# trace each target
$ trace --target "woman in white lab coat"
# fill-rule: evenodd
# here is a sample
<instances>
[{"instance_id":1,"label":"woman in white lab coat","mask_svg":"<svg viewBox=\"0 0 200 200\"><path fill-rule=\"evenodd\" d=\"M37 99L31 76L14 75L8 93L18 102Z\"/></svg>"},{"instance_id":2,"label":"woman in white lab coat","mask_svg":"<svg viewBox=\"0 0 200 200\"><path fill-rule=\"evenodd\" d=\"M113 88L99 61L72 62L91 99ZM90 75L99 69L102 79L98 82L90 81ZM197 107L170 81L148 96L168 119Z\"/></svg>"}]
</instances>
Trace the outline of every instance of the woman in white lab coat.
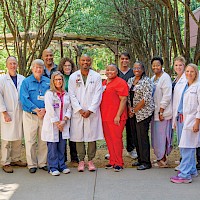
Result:
<instances>
[{"instance_id":1,"label":"woman in white lab coat","mask_svg":"<svg viewBox=\"0 0 200 200\"><path fill-rule=\"evenodd\" d=\"M183 114L183 128L180 140L179 147L180 148L181 148L182 159L180 164L179 171L177 176L173 176L170 180L175 183L188 183L192 182L192 176L198 176L198 173L196 167L195 152L196 148L200 146L199 137L200 112L200 85L198 81L199 74L198 67L194 64L190 64L186 66L185 74L187 79L187 83L183 91L180 102L179 106L179 110L183 109L182 110Z\"/></svg>"},{"instance_id":2,"label":"woman in white lab coat","mask_svg":"<svg viewBox=\"0 0 200 200\"><path fill-rule=\"evenodd\" d=\"M187 79L186 79L184 71L185 71L185 65L186 61L184 57L180 56L179 56L174 59L174 71L175 71L177 75L174 80L172 84L173 106L173 112L172 125L172 129L175 130L176 130L177 138L177 142L179 146L179 144L183 126L183 113L180 113L180 111L178 111L179 104L181 99L181 96L186 84L187 84ZM175 169L175 170L179 170L179 166L178 165ZM181 152L180 153L181 155Z\"/></svg>"},{"instance_id":3,"label":"woman in white lab coat","mask_svg":"<svg viewBox=\"0 0 200 200\"><path fill-rule=\"evenodd\" d=\"M43 141L47 141L48 151L48 155L47 155L49 171L52 175L58 176L61 172L66 174L70 172L65 163L65 157L66 139L70 138L69 134L69 130L71 113L71 105L68 93L64 89L65 85L63 76L61 72L57 71L52 74L51 79L50 88L45 95L45 105L46 113L43 120L42 133L41 137Z\"/></svg>"}]
</instances>

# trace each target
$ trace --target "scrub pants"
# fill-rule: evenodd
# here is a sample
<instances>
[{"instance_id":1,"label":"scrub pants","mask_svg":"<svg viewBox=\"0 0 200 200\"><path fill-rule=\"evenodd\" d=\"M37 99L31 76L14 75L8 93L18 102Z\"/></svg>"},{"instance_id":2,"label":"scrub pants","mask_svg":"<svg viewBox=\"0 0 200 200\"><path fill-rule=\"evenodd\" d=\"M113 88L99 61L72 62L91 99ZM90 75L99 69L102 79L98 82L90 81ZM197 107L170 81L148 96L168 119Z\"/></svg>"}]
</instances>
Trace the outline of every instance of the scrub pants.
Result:
<instances>
[{"instance_id":1,"label":"scrub pants","mask_svg":"<svg viewBox=\"0 0 200 200\"><path fill-rule=\"evenodd\" d=\"M48 152L47 157L48 163L48 167L49 171L53 171L52 172L57 170L61 172L65 169L67 168L65 162L65 155L66 143L66 139L62 139L62 134L63 133L59 132L59 142L47 142Z\"/></svg>"},{"instance_id":2,"label":"scrub pants","mask_svg":"<svg viewBox=\"0 0 200 200\"><path fill-rule=\"evenodd\" d=\"M191 179L191 175L194 175L198 173L196 168L195 151L197 149L193 148L181 148L182 155L182 159L180 165L180 173L177 175L182 178Z\"/></svg>"},{"instance_id":3,"label":"scrub pants","mask_svg":"<svg viewBox=\"0 0 200 200\"><path fill-rule=\"evenodd\" d=\"M177 136L178 142L177 140L179 146L180 141L183 128L183 124L184 126L183 122L180 121L181 117L180 119L180 114L178 114L177 121L177 129L176 127L177 132ZM181 151L182 151L180 147L180 156L181 158L182 156L182 152Z\"/></svg>"},{"instance_id":4,"label":"scrub pants","mask_svg":"<svg viewBox=\"0 0 200 200\"><path fill-rule=\"evenodd\" d=\"M117 125L112 122L103 121L103 127L104 135L107 145L110 156L109 163L110 164L113 166L118 166L116 165L123 167L124 162L123 161L122 155L123 151L123 146L122 135L123 131L126 121L124 120L122 121L120 121L120 125Z\"/></svg>"}]
</instances>

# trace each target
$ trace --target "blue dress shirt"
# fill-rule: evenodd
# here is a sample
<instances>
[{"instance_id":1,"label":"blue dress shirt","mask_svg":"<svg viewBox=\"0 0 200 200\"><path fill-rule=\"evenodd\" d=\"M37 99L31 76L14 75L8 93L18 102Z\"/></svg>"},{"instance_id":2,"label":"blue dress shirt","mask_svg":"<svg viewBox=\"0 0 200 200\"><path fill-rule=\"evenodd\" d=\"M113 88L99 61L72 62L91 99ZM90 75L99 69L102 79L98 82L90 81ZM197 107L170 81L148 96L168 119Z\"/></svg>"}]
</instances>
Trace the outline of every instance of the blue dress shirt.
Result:
<instances>
[{"instance_id":1,"label":"blue dress shirt","mask_svg":"<svg viewBox=\"0 0 200 200\"><path fill-rule=\"evenodd\" d=\"M43 97L44 97L45 92L49 89L50 85L50 79L46 77L42 76L40 82L36 79L35 78L33 74L23 80L20 90L20 100L22 105L22 109L27 112L33 112L34 109L39 108L43 108L45 107L44 103L44 99L40 98Z\"/></svg>"}]
</instances>

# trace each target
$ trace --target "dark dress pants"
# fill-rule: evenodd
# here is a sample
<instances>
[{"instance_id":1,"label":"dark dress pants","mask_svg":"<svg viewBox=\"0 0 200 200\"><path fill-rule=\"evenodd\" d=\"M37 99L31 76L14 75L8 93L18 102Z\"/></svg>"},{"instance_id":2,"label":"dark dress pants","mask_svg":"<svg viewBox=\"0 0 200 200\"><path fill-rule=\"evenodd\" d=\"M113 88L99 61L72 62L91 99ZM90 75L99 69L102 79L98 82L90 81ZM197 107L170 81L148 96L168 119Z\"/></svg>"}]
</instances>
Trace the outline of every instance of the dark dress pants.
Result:
<instances>
[{"instance_id":1,"label":"dark dress pants","mask_svg":"<svg viewBox=\"0 0 200 200\"><path fill-rule=\"evenodd\" d=\"M79 160L77 154L76 146L76 142L71 141L69 140L70 153L71 161L74 161L78 162Z\"/></svg>"},{"instance_id":2,"label":"dark dress pants","mask_svg":"<svg viewBox=\"0 0 200 200\"><path fill-rule=\"evenodd\" d=\"M130 125L131 121L131 118L128 118L126 121L126 142L127 146L126 148L128 152L130 152L134 150L135 148L135 143L134 138L135 138L134 136L135 132L131 131L131 123Z\"/></svg>"},{"instance_id":3,"label":"dark dress pants","mask_svg":"<svg viewBox=\"0 0 200 200\"><path fill-rule=\"evenodd\" d=\"M151 167L150 154L150 145L148 132L149 130L149 126L152 116L149 117L139 122L136 121L136 117L135 114L133 118L131 118L131 131L135 133L134 136L134 138L136 149L138 156L138 162L143 165L145 165Z\"/></svg>"}]
</instances>

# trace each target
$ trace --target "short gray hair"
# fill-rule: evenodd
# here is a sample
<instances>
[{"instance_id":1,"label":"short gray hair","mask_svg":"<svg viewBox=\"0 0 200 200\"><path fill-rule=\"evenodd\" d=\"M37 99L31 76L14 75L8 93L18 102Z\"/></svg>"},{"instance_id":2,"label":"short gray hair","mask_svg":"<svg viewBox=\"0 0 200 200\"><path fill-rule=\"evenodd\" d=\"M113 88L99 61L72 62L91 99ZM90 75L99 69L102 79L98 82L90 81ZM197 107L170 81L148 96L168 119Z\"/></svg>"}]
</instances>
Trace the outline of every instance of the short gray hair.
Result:
<instances>
[{"instance_id":1,"label":"short gray hair","mask_svg":"<svg viewBox=\"0 0 200 200\"><path fill-rule=\"evenodd\" d=\"M44 67L43 68L45 67L44 61L40 59L36 59L32 61L31 66L31 70L35 65L36 64Z\"/></svg>"}]
</instances>

